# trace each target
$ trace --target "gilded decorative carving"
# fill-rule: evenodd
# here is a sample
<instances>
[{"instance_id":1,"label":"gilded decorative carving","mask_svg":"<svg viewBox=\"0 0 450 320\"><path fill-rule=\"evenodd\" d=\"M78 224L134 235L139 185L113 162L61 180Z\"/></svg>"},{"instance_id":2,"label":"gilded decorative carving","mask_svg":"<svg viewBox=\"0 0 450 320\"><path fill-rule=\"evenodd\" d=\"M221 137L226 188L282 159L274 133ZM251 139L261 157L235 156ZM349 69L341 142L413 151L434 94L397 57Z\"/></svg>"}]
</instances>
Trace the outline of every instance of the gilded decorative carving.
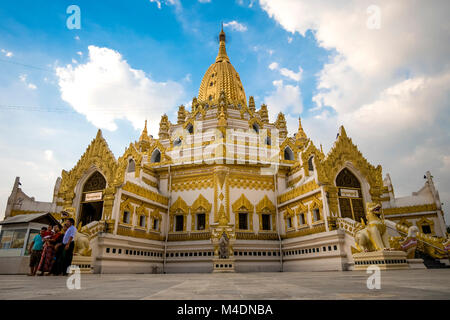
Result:
<instances>
[{"instance_id":1,"label":"gilded decorative carving","mask_svg":"<svg viewBox=\"0 0 450 320\"><path fill-rule=\"evenodd\" d=\"M190 208L191 208L191 212L194 212L201 211L209 214L210 213L212 208L212 205L201 193L196 200L193 203Z\"/></svg>"},{"instance_id":2,"label":"gilded decorative carving","mask_svg":"<svg viewBox=\"0 0 450 320\"><path fill-rule=\"evenodd\" d=\"M246 198L244 194L242 194L232 205L232 209L235 214L235 226L236 230L238 230L239 224L239 213L246 213L248 214L249 224L249 231L253 231L253 219L254 207L250 201Z\"/></svg>"},{"instance_id":3,"label":"gilded decorative carving","mask_svg":"<svg viewBox=\"0 0 450 320\"><path fill-rule=\"evenodd\" d=\"M402 214L419 212L423 212L436 211L437 209L436 204L427 204L423 205L409 206L404 207L388 208L383 209L383 212L385 216L398 214Z\"/></svg>"},{"instance_id":4,"label":"gilded decorative carving","mask_svg":"<svg viewBox=\"0 0 450 320\"><path fill-rule=\"evenodd\" d=\"M204 176L197 176L191 177L193 176L181 177L174 177L172 180L172 190L175 191L181 191L190 190L203 189L212 188L213 186L213 178L211 175L207 176L203 175Z\"/></svg>"},{"instance_id":5,"label":"gilded decorative carving","mask_svg":"<svg viewBox=\"0 0 450 320\"><path fill-rule=\"evenodd\" d=\"M274 185L272 176L250 175L246 175L240 174L238 175L232 174L229 180L230 187L235 188L251 189L258 190L270 190L274 191Z\"/></svg>"},{"instance_id":6,"label":"gilded decorative carving","mask_svg":"<svg viewBox=\"0 0 450 320\"><path fill-rule=\"evenodd\" d=\"M259 222L259 230L261 231L263 230L262 215L265 214L269 214L271 215L272 227L272 231L276 230L276 210L275 206L269 198L265 195L262 200L257 203L256 208L256 213L258 214Z\"/></svg>"},{"instance_id":7,"label":"gilded decorative carving","mask_svg":"<svg viewBox=\"0 0 450 320\"><path fill-rule=\"evenodd\" d=\"M96 137L91 143L73 169L68 172L64 170L62 172L62 178L58 196L64 200L64 207L70 207L75 196L74 189L78 182L91 167L95 167L103 173L107 181L107 190L109 195L114 194L116 185L114 184L115 176L118 168L118 164L102 135L101 130L98 130Z\"/></svg>"},{"instance_id":8,"label":"gilded decorative carving","mask_svg":"<svg viewBox=\"0 0 450 320\"><path fill-rule=\"evenodd\" d=\"M325 223L320 223L322 224L318 224L311 227L301 229L297 231L293 232L286 233L286 234L282 236L283 239L288 238L292 238L304 236L308 235L313 234L324 232L326 231Z\"/></svg>"},{"instance_id":9,"label":"gilded decorative carving","mask_svg":"<svg viewBox=\"0 0 450 320\"><path fill-rule=\"evenodd\" d=\"M162 195L142 187L130 182L126 182L126 184L121 188L124 190L134 194L138 195L147 199L161 204L167 206L168 204L168 198Z\"/></svg>"},{"instance_id":10,"label":"gilded decorative carving","mask_svg":"<svg viewBox=\"0 0 450 320\"><path fill-rule=\"evenodd\" d=\"M154 188L158 188L158 183L149 179L148 179L144 177L142 177L142 181L148 185L154 187Z\"/></svg>"},{"instance_id":11,"label":"gilded decorative carving","mask_svg":"<svg viewBox=\"0 0 450 320\"><path fill-rule=\"evenodd\" d=\"M334 180L340 170L345 167L346 163L350 162L367 180L370 186L369 192L373 202L379 202L383 187L382 174L382 168L379 164L376 168L366 160L358 149L347 135L344 128L341 126L339 135L332 149L324 159L318 159L315 157L314 162L317 172L319 182L323 184L334 185L335 181ZM306 153L305 156L301 159L306 160L308 156Z\"/></svg>"},{"instance_id":12,"label":"gilded decorative carving","mask_svg":"<svg viewBox=\"0 0 450 320\"><path fill-rule=\"evenodd\" d=\"M281 204L288 201L296 198L313 191L319 188L318 184L313 180L309 182L299 186L279 196L278 197L278 203Z\"/></svg>"}]
</instances>

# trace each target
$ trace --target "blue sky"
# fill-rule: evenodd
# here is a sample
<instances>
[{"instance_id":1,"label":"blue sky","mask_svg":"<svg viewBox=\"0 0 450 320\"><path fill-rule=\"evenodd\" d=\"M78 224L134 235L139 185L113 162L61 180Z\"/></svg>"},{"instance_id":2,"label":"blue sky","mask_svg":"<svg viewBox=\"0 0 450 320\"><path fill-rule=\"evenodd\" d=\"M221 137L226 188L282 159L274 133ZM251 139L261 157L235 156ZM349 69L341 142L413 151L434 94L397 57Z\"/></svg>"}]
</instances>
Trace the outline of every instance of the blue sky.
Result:
<instances>
[{"instance_id":1,"label":"blue sky","mask_svg":"<svg viewBox=\"0 0 450 320\"><path fill-rule=\"evenodd\" d=\"M418 190L423 184L423 173L430 169L446 206L450 198L450 136L448 127L449 49L444 40L449 38L446 18L440 12L448 11L448 3L438 1L426 8L419 2L400 1L394 5L384 1L375 1L381 9L381 29L371 30L365 26L371 1L274 1L270 0L188 1L169 0L97 1L39 1L3 0L0 6L0 147L4 152L0 160L0 211L2 216L15 176L20 175L25 192L45 202L51 198L53 183L62 170L72 168L100 127L114 154L119 157L130 142L138 139L145 119L149 120L150 132L156 135L161 114L165 112L174 123L178 104L188 104L196 96L203 74L214 60L218 49L217 38L221 22L225 24L228 56L241 77L247 97L254 96L257 104L268 103L272 118L279 110L286 113L291 135L296 128L298 115L302 117L305 129L316 145L323 144L326 153L331 147L340 124L345 124L348 133L371 163L383 165L383 174L390 173L398 197ZM81 11L81 30L69 30L66 26L67 6L77 4ZM105 68L112 83L94 73ZM407 32L415 36L412 42L403 41ZM102 119L102 113L109 116L108 120Z\"/></svg>"}]
</instances>

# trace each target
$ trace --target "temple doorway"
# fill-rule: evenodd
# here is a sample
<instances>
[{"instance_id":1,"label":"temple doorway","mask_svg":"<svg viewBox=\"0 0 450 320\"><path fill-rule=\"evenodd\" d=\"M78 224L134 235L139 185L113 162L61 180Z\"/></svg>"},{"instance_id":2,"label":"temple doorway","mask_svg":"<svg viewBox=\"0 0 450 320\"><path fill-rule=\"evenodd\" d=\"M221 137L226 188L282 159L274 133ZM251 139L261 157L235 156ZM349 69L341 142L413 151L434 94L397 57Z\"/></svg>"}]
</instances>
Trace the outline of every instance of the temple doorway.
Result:
<instances>
[{"instance_id":1,"label":"temple doorway","mask_svg":"<svg viewBox=\"0 0 450 320\"><path fill-rule=\"evenodd\" d=\"M101 220L103 211L103 192L106 186L106 181L102 174L97 171L96 170L89 178L84 185L83 189L81 202L80 207L80 218L78 222L83 226L92 222Z\"/></svg>"},{"instance_id":2,"label":"temple doorway","mask_svg":"<svg viewBox=\"0 0 450 320\"><path fill-rule=\"evenodd\" d=\"M360 182L352 172L345 167L338 175L336 179L336 185L338 188L338 198L341 215L344 219L345 217L350 218L360 223L362 218L366 222L364 203Z\"/></svg>"}]
</instances>

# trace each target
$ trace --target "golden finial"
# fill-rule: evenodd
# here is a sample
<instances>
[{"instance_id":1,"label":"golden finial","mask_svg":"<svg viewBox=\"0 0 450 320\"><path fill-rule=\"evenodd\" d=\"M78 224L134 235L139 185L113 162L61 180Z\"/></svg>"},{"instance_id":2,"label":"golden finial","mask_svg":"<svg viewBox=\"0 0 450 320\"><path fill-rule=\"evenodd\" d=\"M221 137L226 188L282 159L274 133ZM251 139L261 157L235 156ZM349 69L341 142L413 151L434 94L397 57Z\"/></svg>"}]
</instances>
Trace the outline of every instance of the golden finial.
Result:
<instances>
[{"instance_id":1,"label":"golden finial","mask_svg":"<svg viewBox=\"0 0 450 320\"><path fill-rule=\"evenodd\" d=\"M345 129L343 125L342 124L339 130L339 136L341 136L345 138L346 136L347 138L347 135Z\"/></svg>"},{"instance_id":2,"label":"golden finial","mask_svg":"<svg viewBox=\"0 0 450 320\"><path fill-rule=\"evenodd\" d=\"M298 140L303 138L305 139L307 138L306 134L303 129L302 126L301 122L301 118L299 116L299 124L298 131L296 135L296 139Z\"/></svg>"},{"instance_id":3,"label":"golden finial","mask_svg":"<svg viewBox=\"0 0 450 320\"><path fill-rule=\"evenodd\" d=\"M226 40L226 36L224 31L223 30L223 22L222 24L222 29L220 33L219 34L219 42L220 40L219 50L218 54L216 58L216 62L217 62L224 60L228 60L229 62L229 59L227 55L225 44Z\"/></svg>"}]
</instances>

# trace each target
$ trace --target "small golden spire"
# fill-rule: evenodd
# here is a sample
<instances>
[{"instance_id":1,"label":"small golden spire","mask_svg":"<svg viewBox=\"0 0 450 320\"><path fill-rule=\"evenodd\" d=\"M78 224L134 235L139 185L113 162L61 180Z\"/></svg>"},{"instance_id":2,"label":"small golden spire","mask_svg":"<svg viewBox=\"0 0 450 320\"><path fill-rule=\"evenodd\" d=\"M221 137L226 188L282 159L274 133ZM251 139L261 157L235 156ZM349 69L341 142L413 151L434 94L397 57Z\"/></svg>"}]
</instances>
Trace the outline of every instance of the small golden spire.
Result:
<instances>
[{"instance_id":1,"label":"small golden spire","mask_svg":"<svg viewBox=\"0 0 450 320\"><path fill-rule=\"evenodd\" d=\"M220 44L219 46L219 50L218 54L216 58L216 62L217 62L224 60L228 60L229 62L229 59L227 55L225 44L226 40L226 36L224 31L223 30L223 22L221 31L219 35Z\"/></svg>"},{"instance_id":2,"label":"small golden spire","mask_svg":"<svg viewBox=\"0 0 450 320\"><path fill-rule=\"evenodd\" d=\"M301 118L299 116L299 124L298 131L296 135L296 139L298 140L303 138L305 139L307 138L306 134L303 129L302 126L301 122Z\"/></svg>"},{"instance_id":3,"label":"small golden spire","mask_svg":"<svg viewBox=\"0 0 450 320\"><path fill-rule=\"evenodd\" d=\"M150 140L148 135L147 126L147 120L145 120L145 123L144 128L142 132L140 137L139 142L145 141L149 141Z\"/></svg>"}]
</instances>

